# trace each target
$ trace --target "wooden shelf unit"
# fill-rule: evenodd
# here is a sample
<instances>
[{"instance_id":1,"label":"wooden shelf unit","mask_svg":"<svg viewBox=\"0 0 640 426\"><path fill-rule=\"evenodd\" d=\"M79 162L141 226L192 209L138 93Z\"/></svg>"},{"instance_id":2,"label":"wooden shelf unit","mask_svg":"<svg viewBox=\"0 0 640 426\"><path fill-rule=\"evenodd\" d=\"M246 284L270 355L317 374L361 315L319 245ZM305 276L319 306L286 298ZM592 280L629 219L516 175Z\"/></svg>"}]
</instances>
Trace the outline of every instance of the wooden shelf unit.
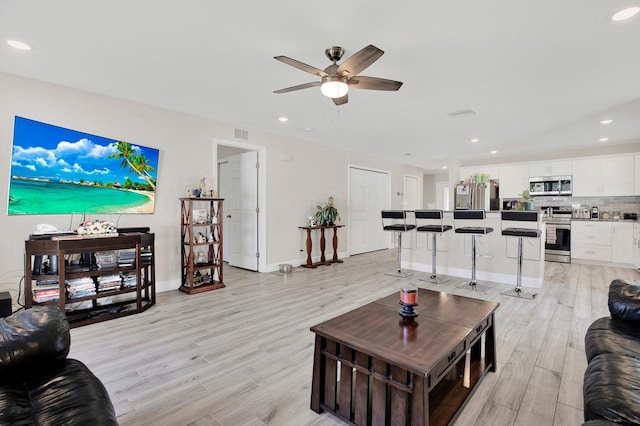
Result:
<instances>
[{"instance_id":1,"label":"wooden shelf unit","mask_svg":"<svg viewBox=\"0 0 640 426\"><path fill-rule=\"evenodd\" d=\"M181 203L181 260L182 282L179 290L189 294L193 294L225 287L223 279L223 198L205 198L189 197L180 199ZM199 233L205 237L205 242L195 242ZM198 258L203 251L207 262L199 262Z\"/></svg>"},{"instance_id":2,"label":"wooden shelf unit","mask_svg":"<svg viewBox=\"0 0 640 426\"><path fill-rule=\"evenodd\" d=\"M134 233L105 238L59 239L25 240L25 308L41 305L57 305L66 315L71 327L81 326L142 312L156 303L154 233ZM97 252L116 251L135 251L135 261L128 265L105 269L101 269L94 263L75 265L68 262L73 255L88 255L91 259ZM105 275L135 274L135 286L99 291L98 286L98 278ZM95 294L71 298L66 287L67 279L90 278L95 286ZM38 286L45 283L58 283L58 299L39 302L34 300L34 290L38 291ZM57 258L57 268L51 268L57 272L34 271L34 263L38 258L41 265L45 256L51 259ZM143 251L152 255L142 256ZM119 300L107 300L115 297ZM82 303L82 307L73 306Z\"/></svg>"}]
</instances>

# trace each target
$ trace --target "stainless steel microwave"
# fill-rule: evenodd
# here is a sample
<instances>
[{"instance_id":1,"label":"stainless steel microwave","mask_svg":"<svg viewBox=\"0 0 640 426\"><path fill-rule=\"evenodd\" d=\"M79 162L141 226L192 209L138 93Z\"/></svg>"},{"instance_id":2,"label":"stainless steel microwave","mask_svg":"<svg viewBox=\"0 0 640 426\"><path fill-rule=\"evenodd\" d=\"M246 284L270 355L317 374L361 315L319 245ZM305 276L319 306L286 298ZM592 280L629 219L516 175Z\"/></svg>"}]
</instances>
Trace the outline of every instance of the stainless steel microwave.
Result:
<instances>
[{"instance_id":1,"label":"stainless steel microwave","mask_svg":"<svg viewBox=\"0 0 640 426\"><path fill-rule=\"evenodd\" d=\"M529 192L530 196L541 196L564 195L572 195L572 176L553 176L551 177L533 177L529 179Z\"/></svg>"}]
</instances>

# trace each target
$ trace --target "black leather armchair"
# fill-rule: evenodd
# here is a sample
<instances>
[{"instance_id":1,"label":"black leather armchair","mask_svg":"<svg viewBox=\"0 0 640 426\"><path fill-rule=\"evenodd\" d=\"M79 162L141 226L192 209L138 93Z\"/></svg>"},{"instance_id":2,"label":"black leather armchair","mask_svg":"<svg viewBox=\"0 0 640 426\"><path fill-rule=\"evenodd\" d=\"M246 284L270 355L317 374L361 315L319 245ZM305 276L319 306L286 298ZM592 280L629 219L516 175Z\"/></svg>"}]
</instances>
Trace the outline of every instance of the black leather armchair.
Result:
<instances>
[{"instance_id":1,"label":"black leather armchair","mask_svg":"<svg viewBox=\"0 0 640 426\"><path fill-rule=\"evenodd\" d=\"M38 307L17 313L0 320L0 425L57 425L61 424L102 426L118 424L113 407L106 389L97 377L80 361L67 358L70 345L69 325L64 314L54 307Z\"/></svg>"},{"instance_id":2,"label":"black leather armchair","mask_svg":"<svg viewBox=\"0 0 640 426\"><path fill-rule=\"evenodd\" d=\"M604 421L610 421L615 424L634 425L640 424L640 286L621 280L613 280L609 287L608 302L611 317L603 317L593 322L585 334L585 348L588 364L584 378L584 416L588 425L608 424Z\"/></svg>"}]
</instances>

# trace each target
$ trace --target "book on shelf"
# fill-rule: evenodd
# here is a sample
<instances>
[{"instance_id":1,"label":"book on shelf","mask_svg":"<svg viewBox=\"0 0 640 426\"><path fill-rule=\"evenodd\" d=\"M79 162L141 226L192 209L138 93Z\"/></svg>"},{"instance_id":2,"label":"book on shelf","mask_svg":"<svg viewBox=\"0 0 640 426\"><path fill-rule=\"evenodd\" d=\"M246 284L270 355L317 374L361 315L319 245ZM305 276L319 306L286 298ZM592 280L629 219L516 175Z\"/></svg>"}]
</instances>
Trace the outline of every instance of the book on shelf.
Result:
<instances>
[{"instance_id":1,"label":"book on shelf","mask_svg":"<svg viewBox=\"0 0 640 426\"><path fill-rule=\"evenodd\" d=\"M100 293L100 291L107 291L120 290L122 283L122 278L120 274L114 274L112 275L107 275L98 277L98 284L97 289Z\"/></svg>"},{"instance_id":2,"label":"book on shelf","mask_svg":"<svg viewBox=\"0 0 640 426\"><path fill-rule=\"evenodd\" d=\"M41 288L48 287L52 286L59 287L59 281L55 279L51 279L47 280L40 280L36 281L36 287Z\"/></svg>"},{"instance_id":3,"label":"book on shelf","mask_svg":"<svg viewBox=\"0 0 640 426\"><path fill-rule=\"evenodd\" d=\"M66 287L69 298L74 298L95 295L96 293L96 285L94 281L89 277L82 277L80 278L70 279L66 280Z\"/></svg>"},{"instance_id":4,"label":"book on shelf","mask_svg":"<svg viewBox=\"0 0 640 426\"><path fill-rule=\"evenodd\" d=\"M60 289L56 285L56 288L46 289L33 289L33 301L37 303L49 302L54 301L58 301L60 296Z\"/></svg>"}]
</instances>

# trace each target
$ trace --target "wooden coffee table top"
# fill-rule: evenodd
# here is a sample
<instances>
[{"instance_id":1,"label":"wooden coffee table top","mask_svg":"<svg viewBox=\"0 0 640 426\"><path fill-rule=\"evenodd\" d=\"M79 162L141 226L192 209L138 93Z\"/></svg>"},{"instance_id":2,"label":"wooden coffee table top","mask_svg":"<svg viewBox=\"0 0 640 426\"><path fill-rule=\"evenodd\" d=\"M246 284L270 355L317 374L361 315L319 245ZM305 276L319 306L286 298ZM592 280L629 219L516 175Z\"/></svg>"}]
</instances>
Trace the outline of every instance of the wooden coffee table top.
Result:
<instances>
[{"instance_id":1,"label":"wooden coffee table top","mask_svg":"<svg viewBox=\"0 0 640 426\"><path fill-rule=\"evenodd\" d=\"M497 309L499 303L487 301L423 289L418 289L418 306L414 309L420 314L414 321L414 329L410 330L403 327L400 315L399 291L347 313L312 327L311 331L397 365L418 374L426 375L463 340L480 324Z\"/></svg>"}]
</instances>

